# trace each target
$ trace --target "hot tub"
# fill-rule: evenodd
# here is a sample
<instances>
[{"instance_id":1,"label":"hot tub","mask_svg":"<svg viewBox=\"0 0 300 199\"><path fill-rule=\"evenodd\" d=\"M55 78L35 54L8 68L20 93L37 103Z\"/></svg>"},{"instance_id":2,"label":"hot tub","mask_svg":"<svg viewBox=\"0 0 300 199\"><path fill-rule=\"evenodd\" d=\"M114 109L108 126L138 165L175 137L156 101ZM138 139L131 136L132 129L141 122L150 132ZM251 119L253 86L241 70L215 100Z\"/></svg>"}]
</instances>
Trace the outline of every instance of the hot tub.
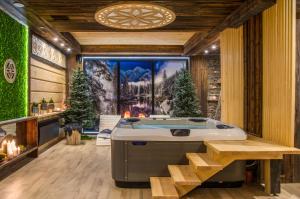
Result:
<instances>
[{"instance_id":1,"label":"hot tub","mask_svg":"<svg viewBox=\"0 0 300 199\"><path fill-rule=\"evenodd\" d=\"M145 118L141 119L135 118L130 118L126 119L121 119L117 125L113 130L112 135L112 176L118 186L123 186L129 183L144 182L149 182L149 177L156 176L170 176L166 165L183 164L188 164L185 154L189 152L206 152L206 147L203 142L206 140L243 140L247 139L246 133L241 129L231 125L227 125L219 121L206 118L171 118L167 119ZM236 161L208 180L209 182L232 184L239 184L244 181L245 161Z\"/></svg>"}]
</instances>

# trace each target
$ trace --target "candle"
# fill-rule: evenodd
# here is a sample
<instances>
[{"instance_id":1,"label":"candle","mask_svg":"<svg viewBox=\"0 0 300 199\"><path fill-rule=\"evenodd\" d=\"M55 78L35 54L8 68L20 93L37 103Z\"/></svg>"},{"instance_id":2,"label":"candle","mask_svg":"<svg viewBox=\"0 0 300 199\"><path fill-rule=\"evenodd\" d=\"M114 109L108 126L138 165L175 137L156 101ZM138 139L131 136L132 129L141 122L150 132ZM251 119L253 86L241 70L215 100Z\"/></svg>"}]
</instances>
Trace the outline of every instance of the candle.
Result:
<instances>
[{"instance_id":1,"label":"candle","mask_svg":"<svg viewBox=\"0 0 300 199\"><path fill-rule=\"evenodd\" d=\"M1 147L3 152L3 153L7 154L7 142L5 139L2 143Z\"/></svg>"},{"instance_id":2,"label":"candle","mask_svg":"<svg viewBox=\"0 0 300 199\"><path fill-rule=\"evenodd\" d=\"M13 156L13 152L12 148L11 143L9 140L7 143L7 155L8 159L11 159Z\"/></svg>"},{"instance_id":3,"label":"candle","mask_svg":"<svg viewBox=\"0 0 300 199\"><path fill-rule=\"evenodd\" d=\"M17 153L19 156L20 152L20 147L18 145L17 149Z\"/></svg>"},{"instance_id":4,"label":"candle","mask_svg":"<svg viewBox=\"0 0 300 199\"><path fill-rule=\"evenodd\" d=\"M16 144L14 139L11 143L11 147L13 154L14 157L18 156L17 155L17 149Z\"/></svg>"}]
</instances>

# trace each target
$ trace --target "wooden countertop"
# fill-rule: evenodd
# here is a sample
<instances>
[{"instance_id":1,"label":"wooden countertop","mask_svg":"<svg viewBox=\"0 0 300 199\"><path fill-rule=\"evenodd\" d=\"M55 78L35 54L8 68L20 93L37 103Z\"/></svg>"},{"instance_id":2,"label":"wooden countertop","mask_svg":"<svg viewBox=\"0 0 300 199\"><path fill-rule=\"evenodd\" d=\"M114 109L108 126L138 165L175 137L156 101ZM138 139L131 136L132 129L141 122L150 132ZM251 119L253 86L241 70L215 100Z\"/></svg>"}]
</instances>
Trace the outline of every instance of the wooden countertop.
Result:
<instances>
[{"instance_id":1,"label":"wooden countertop","mask_svg":"<svg viewBox=\"0 0 300 199\"><path fill-rule=\"evenodd\" d=\"M55 118L58 117L60 116L58 115L60 115L65 111L62 111L58 112L47 113L39 115L35 116L38 118L38 121L42 121Z\"/></svg>"}]
</instances>

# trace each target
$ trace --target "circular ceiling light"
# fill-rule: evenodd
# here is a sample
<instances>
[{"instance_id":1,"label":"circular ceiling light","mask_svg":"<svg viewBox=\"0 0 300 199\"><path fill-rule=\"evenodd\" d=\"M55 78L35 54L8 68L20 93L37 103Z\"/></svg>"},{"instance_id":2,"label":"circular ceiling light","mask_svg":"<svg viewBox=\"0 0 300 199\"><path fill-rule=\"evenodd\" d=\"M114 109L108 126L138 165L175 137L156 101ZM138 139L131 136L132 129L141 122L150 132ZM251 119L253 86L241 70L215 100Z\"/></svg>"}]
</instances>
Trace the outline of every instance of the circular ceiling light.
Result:
<instances>
[{"instance_id":1,"label":"circular ceiling light","mask_svg":"<svg viewBox=\"0 0 300 199\"><path fill-rule=\"evenodd\" d=\"M149 29L161 27L165 26L171 23L175 20L176 16L174 12L164 7L152 4L144 3L126 3L124 4L119 4L107 7L97 11L95 15L96 21L101 24L109 27L121 29Z\"/></svg>"},{"instance_id":2,"label":"circular ceiling light","mask_svg":"<svg viewBox=\"0 0 300 199\"><path fill-rule=\"evenodd\" d=\"M15 7L22 8L24 7L24 4L20 2L16 2L18 1L14 2L13 3L13 4Z\"/></svg>"}]
</instances>

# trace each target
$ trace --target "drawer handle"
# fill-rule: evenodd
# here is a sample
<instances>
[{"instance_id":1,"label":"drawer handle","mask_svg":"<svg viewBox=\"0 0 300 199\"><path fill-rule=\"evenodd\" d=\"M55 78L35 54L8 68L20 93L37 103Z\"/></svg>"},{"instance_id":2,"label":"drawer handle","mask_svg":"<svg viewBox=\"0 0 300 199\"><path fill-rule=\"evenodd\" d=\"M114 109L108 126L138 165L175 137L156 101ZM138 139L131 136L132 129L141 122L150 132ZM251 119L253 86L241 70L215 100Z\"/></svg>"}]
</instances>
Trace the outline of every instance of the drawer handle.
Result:
<instances>
[{"instance_id":1,"label":"drawer handle","mask_svg":"<svg viewBox=\"0 0 300 199\"><path fill-rule=\"evenodd\" d=\"M132 145L137 146L144 146L148 143L147 142L143 141L134 141L133 140Z\"/></svg>"}]
</instances>

